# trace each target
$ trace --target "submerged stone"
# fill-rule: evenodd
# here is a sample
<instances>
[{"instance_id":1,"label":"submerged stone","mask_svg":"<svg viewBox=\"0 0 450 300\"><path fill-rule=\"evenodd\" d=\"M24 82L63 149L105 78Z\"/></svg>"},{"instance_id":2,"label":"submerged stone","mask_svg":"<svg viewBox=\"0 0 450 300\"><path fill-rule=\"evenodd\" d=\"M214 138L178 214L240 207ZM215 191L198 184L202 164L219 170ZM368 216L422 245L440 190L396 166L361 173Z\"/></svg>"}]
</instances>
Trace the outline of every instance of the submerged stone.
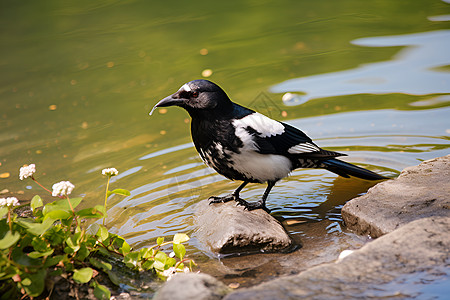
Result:
<instances>
[{"instance_id":1,"label":"submerged stone","mask_svg":"<svg viewBox=\"0 0 450 300\"><path fill-rule=\"evenodd\" d=\"M158 291L153 299L156 300L220 300L231 291L231 289L213 277L206 274L189 273L187 274L176 274L172 279L165 283L163 287Z\"/></svg>"},{"instance_id":2,"label":"submerged stone","mask_svg":"<svg viewBox=\"0 0 450 300\"><path fill-rule=\"evenodd\" d=\"M244 210L244 206L236 206L236 202L232 201L225 203L217 203L209 205L208 201L201 201L198 205L196 213L197 230L195 235L201 243L209 247L211 251L222 254L235 253L248 253L264 251L280 251L287 250L293 247L293 242L280 223L273 217L261 209L250 211Z\"/></svg>"}]
</instances>

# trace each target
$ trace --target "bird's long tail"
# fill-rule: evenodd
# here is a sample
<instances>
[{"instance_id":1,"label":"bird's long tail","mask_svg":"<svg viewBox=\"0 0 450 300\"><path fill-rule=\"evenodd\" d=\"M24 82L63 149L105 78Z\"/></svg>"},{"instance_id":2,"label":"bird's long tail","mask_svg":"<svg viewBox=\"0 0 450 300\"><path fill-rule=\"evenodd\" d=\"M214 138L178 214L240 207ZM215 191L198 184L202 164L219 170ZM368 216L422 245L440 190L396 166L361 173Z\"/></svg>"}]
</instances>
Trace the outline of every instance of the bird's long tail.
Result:
<instances>
[{"instance_id":1,"label":"bird's long tail","mask_svg":"<svg viewBox=\"0 0 450 300\"><path fill-rule=\"evenodd\" d=\"M387 178L373 172L357 166L337 159L330 159L322 162L325 166L326 169L341 176L348 178L348 177L353 176L363 179L370 180L381 180Z\"/></svg>"}]
</instances>

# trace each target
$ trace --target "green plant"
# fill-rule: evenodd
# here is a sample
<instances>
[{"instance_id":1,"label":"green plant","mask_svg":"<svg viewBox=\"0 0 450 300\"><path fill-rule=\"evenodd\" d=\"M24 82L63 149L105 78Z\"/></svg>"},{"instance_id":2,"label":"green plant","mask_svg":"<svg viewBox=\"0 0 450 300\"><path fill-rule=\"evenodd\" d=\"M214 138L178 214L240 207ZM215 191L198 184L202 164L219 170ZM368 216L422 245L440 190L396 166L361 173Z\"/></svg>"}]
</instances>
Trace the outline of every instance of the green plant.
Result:
<instances>
[{"instance_id":1,"label":"green plant","mask_svg":"<svg viewBox=\"0 0 450 300\"><path fill-rule=\"evenodd\" d=\"M82 201L82 198L68 198L74 187L70 182L64 181L53 185L53 191L46 190L61 199L44 205L40 196L34 196L31 201L32 218L19 217L14 211L14 206L20 205L15 197L0 199L0 291L2 299L12 299L21 294L30 298L36 297L44 293L46 279L64 274L79 284L89 284L94 290L94 295L100 299L109 299L111 294L108 288L97 281L96 276L99 272L106 273L114 284L119 284L110 264L101 259L101 254L121 258L127 267L141 271L152 271L163 279L170 278L174 273L191 271L195 262L185 258L186 249L182 243L190 238L185 234L176 234L171 241L166 242L160 237L154 246L134 251L123 237L109 232L105 226L97 223L85 228L86 219L106 219L106 199L111 194L130 195L129 191L122 189L108 191L110 177L118 174L114 168L115 172L107 172L108 180L105 198L105 204L79 210L75 210ZM35 166L31 165L21 168L20 179L29 177L41 186L34 178ZM172 243L174 257L163 252L163 247Z\"/></svg>"}]
</instances>

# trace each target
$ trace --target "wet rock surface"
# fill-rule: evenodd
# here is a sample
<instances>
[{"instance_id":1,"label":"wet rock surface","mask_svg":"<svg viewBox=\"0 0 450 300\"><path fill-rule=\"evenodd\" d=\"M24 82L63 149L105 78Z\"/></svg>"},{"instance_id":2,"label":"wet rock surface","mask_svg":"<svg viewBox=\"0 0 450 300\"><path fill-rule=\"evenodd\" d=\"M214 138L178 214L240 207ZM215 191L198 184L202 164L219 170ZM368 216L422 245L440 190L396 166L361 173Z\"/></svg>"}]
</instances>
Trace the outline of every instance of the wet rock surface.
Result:
<instances>
[{"instance_id":1,"label":"wet rock surface","mask_svg":"<svg viewBox=\"0 0 450 300\"><path fill-rule=\"evenodd\" d=\"M196 216L197 227L196 236L203 244L208 246L210 250L216 253L248 253L264 251L286 251L293 247L293 242L280 223L273 217L261 209L250 211L244 210L244 206L236 206L236 202L232 201L225 203L217 203L209 205L208 201L201 201L198 205Z\"/></svg>"},{"instance_id":2,"label":"wet rock surface","mask_svg":"<svg viewBox=\"0 0 450 300\"><path fill-rule=\"evenodd\" d=\"M193 300L218 300L223 298L227 294L231 292L231 289L210 275L204 274L191 273L189 274L180 274L176 275L169 281L158 291L153 299L156 300L170 300L174 299Z\"/></svg>"},{"instance_id":3,"label":"wet rock surface","mask_svg":"<svg viewBox=\"0 0 450 300\"><path fill-rule=\"evenodd\" d=\"M328 263L312 268L297 275L284 277L250 288L239 290L226 296L224 300L259 299L297 299L301 298L318 299L391 298L402 299L422 296L428 299L434 298L435 294L442 296L449 290L448 279L450 272L450 260L449 256L450 242L450 218L438 217L414 221L398 229L367 244L337 263Z\"/></svg>"},{"instance_id":4,"label":"wet rock surface","mask_svg":"<svg viewBox=\"0 0 450 300\"><path fill-rule=\"evenodd\" d=\"M346 203L342 210L342 216L347 228L359 234L366 234L373 237L377 237L390 232L409 222L422 218L433 216L445 216L450 217L450 155L445 156L422 162L419 166L408 167L403 170L398 178L380 183L371 188L365 195L354 199Z\"/></svg>"}]
</instances>

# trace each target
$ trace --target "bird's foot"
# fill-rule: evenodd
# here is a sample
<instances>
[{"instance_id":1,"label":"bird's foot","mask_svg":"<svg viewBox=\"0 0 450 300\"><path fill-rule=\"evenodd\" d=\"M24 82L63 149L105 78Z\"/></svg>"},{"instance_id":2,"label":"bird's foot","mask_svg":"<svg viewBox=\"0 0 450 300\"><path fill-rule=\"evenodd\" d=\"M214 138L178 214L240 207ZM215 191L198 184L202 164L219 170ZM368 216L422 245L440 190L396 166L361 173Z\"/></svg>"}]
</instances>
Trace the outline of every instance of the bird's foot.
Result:
<instances>
[{"instance_id":1,"label":"bird's foot","mask_svg":"<svg viewBox=\"0 0 450 300\"><path fill-rule=\"evenodd\" d=\"M236 200L238 202L237 205L240 205L245 207L243 208L249 211L250 211L258 209L262 209L268 213L270 213L270 209L268 209L265 205L262 200L255 202L248 202L240 198Z\"/></svg>"},{"instance_id":2,"label":"bird's foot","mask_svg":"<svg viewBox=\"0 0 450 300\"><path fill-rule=\"evenodd\" d=\"M222 197L214 196L209 197L208 201L209 200L210 201L209 203L210 205L214 203L225 203L234 200L236 200L236 196L234 194L230 194Z\"/></svg>"}]
</instances>

